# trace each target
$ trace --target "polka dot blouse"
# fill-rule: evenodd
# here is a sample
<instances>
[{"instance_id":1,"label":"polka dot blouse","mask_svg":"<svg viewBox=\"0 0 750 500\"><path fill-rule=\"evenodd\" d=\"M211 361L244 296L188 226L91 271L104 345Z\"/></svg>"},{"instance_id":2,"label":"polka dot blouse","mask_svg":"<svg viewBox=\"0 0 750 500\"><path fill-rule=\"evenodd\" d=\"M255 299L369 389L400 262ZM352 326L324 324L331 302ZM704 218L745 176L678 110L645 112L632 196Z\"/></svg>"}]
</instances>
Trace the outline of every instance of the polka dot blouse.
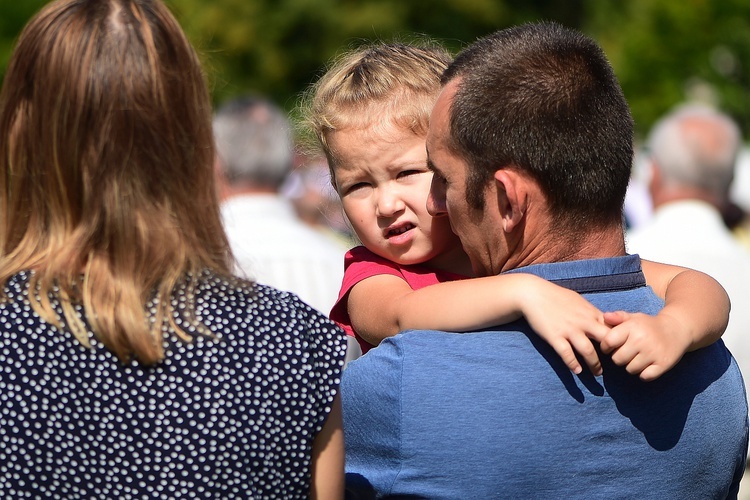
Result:
<instances>
[{"instance_id":1,"label":"polka dot blouse","mask_svg":"<svg viewBox=\"0 0 750 500\"><path fill-rule=\"evenodd\" d=\"M329 413L338 385L346 347L343 334L334 324L292 295L259 285L244 289L207 274L201 277L195 296L196 316L217 335L214 339L195 334L190 344L165 334L166 360L153 368L144 368L135 361L125 366L92 337L92 350L83 346L69 333L41 321L28 302L28 273L20 273L9 280L5 288L8 299L0 305L0 498L307 498L309 494L311 445ZM187 308L183 290L172 300L177 311Z\"/></svg>"}]
</instances>

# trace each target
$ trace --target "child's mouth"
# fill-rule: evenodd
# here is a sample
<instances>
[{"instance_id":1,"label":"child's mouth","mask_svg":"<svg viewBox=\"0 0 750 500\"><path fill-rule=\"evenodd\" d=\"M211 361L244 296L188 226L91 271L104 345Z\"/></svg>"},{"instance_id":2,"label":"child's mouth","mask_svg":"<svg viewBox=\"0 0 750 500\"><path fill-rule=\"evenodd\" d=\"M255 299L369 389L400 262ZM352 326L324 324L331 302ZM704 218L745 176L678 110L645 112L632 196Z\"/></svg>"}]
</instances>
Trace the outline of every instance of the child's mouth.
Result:
<instances>
[{"instance_id":1,"label":"child's mouth","mask_svg":"<svg viewBox=\"0 0 750 500\"><path fill-rule=\"evenodd\" d=\"M416 225L409 223L398 226L398 227L389 228L386 234L386 238L390 238L393 237L398 236L414 228Z\"/></svg>"}]
</instances>

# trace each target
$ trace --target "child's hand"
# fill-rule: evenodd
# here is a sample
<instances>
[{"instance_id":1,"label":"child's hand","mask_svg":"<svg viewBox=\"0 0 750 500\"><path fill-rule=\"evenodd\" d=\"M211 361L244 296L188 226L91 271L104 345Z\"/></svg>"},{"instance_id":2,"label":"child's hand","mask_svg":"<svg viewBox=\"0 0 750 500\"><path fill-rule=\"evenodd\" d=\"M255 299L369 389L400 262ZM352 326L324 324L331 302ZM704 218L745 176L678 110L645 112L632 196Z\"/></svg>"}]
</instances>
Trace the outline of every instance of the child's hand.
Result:
<instances>
[{"instance_id":1,"label":"child's hand","mask_svg":"<svg viewBox=\"0 0 750 500\"><path fill-rule=\"evenodd\" d=\"M603 353L611 354L613 362L626 368L629 373L640 376L643 381L655 380L673 367L682 357L689 347L684 339L674 333L682 331L678 320L668 315L662 314L655 316L639 313L629 313L621 311L603 313L605 321L614 328L601 340L600 347Z\"/></svg>"},{"instance_id":2,"label":"child's hand","mask_svg":"<svg viewBox=\"0 0 750 500\"><path fill-rule=\"evenodd\" d=\"M576 356L576 352L581 356L594 375L601 375L602 367L596 351L591 339L601 339L611 330L605 323L603 313L580 295L575 292L544 281L542 285L529 290L529 299L524 302L528 305L522 308L522 312L531 326L560 356L565 364L576 374L581 373L582 367Z\"/></svg>"}]
</instances>

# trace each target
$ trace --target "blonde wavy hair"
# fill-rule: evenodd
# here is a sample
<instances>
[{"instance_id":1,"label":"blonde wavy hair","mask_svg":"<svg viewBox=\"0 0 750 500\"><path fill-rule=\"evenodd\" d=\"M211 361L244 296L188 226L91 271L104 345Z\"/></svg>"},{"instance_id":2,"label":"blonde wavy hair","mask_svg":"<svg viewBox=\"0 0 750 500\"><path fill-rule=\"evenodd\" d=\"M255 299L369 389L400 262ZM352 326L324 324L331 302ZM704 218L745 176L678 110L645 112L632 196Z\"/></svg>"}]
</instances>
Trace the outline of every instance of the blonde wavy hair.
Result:
<instances>
[{"instance_id":1,"label":"blonde wavy hair","mask_svg":"<svg viewBox=\"0 0 750 500\"><path fill-rule=\"evenodd\" d=\"M412 43L392 42L377 42L350 50L335 58L322 77L307 90L303 97L301 107L301 125L308 138L314 135L318 146L327 157L332 178L335 182L334 170L338 162L336 152L331 148L329 138L334 132L346 129L370 129L375 134L393 124L404 127L420 136L426 136L432 107L441 88L440 77L452 60L450 53L438 44L428 39L421 39Z\"/></svg>"},{"instance_id":2,"label":"blonde wavy hair","mask_svg":"<svg viewBox=\"0 0 750 500\"><path fill-rule=\"evenodd\" d=\"M23 270L32 270L29 299L34 309L45 320L62 328L63 319L54 312L53 298L60 301L68 329L87 347L90 343L84 321L76 314L75 305L82 305L93 334L123 362L134 357L146 366L164 359L163 332L166 323L185 341L191 337L174 323L172 300L175 289L190 282L206 269L228 276L230 255L220 220L213 176L214 149L208 91L198 57L169 10L158 0L55 0L43 8L24 28L10 61L0 94L0 283ZM189 326L207 332L191 312ZM145 308L151 299L156 305L155 318Z\"/></svg>"}]
</instances>

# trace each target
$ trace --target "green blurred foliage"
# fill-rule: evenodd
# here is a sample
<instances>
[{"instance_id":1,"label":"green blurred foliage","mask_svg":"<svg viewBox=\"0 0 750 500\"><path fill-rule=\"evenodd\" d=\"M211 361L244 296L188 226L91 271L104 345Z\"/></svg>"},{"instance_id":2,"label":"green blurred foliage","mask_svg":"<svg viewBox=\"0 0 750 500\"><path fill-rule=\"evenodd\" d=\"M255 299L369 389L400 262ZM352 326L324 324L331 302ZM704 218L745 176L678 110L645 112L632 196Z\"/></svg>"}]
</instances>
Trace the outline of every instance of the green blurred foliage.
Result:
<instances>
[{"instance_id":1,"label":"green blurred foliage","mask_svg":"<svg viewBox=\"0 0 750 500\"><path fill-rule=\"evenodd\" d=\"M633 111L638 131L643 135L657 118L674 106L688 100L702 101L716 106L734 116L741 125L746 134L750 132L750 3L746 0L631 0L624 2L617 0L588 0L588 16L583 28L599 41L613 64Z\"/></svg>"},{"instance_id":2,"label":"green blurred foliage","mask_svg":"<svg viewBox=\"0 0 750 500\"><path fill-rule=\"evenodd\" d=\"M0 0L0 75L4 73L15 42L22 28L32 14L48 2L44 0Z\"/></svg>"},{"instance_id":3,"label":"green blurred foliage","mask_svg":"<svg viewBox=\"0 0 750 500\"><path fill-rule=\"evenodd\" d=\"M454 49L460 48L462 42L490 32L497 26L511 22L503 3L496 0L271 0L215 0L209 3L204 0L172 0L171 5L204 58L204 62L214 76L213 91L217 100L251 90L271 96L289 109L301 91L321 73L326 62L343 49L366 40L404 37L414 33L422 33L444 40Z\"/></svg>"},{"instance_id":4,"label":"green blurred foliage","mask_svg":"<svg viewBox=\"0 0 750 500\"><path fill-rule=\"evenodd\" d=\"M746 131L750 133L750 3L746 0L570 0L563 2L557 0L165 0L198 50L207 69L215 103L249 91L267 95L291 111L302 91L321 74L329 60L341 51L369 40L409 39L422 34L443 42L454 52L493 30L529 20L550 19L581 29L600 41L614 66L633 111L639 134L644 134L656 118L671 107L687 99L709 100L735 116ZM0 0L0 75L5 69L13 42L25 22L46 1L42 0Z\"/></svg>"}]
</instances>

